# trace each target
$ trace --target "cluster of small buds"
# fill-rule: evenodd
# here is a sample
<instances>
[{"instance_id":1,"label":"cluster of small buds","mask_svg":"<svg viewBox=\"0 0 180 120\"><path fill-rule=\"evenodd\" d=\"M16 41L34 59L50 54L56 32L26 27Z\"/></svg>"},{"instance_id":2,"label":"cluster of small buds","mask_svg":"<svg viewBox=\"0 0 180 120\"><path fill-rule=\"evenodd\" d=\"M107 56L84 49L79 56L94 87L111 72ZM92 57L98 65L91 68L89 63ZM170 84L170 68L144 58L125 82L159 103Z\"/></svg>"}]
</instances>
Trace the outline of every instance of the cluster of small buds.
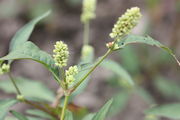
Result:
<instances>
[{"instance_id":1,"label":"cluster of small buds","mask_svg":"<svg viewBox=\"0 0 180 120\"><path fill-rule=\"evenodd\" d=\"M119 18L117 22L114 26L114 29L113 27L111 34L110 32L110 37L113 38L121 37L130 33L131 30L137 25L138 21L139 20L141 16L140 9L138 7L134 7L130 9L129 9L120 17Z\"/></svg>"},{"instance_id":2,"label":"cluster of small buds","mask_svg":"<svg viewBox=\"0 0 180 120\"><path fill-rule=\"evenodd\" d=\"M69 67L69 69L65 71L66 80L65 80L68 86L72 84L75 80L75 77L74 77L78 72L78 67L76 66L73 66Z\"/></svg>"},{"instance_id":3,"label":"cluster of small buds","mask_svg":"<svg viewBox=\"0 0 180 120\"><path fill-rule=\"evenodd\" d=\"M95 12L96 6L96 0L83 0L83 5L82 12L83 10L81 17L81 21L84 23L86 23L90 20L95 18L96 16Z\"/></svg>"},{"instance_id":4,"label":"cluster of small buds","mask_svg":"<svg viewBox=\"0 0 180 120\"><path fill-rule=\"evenodd\" d=\"M61 68L68 65L67 64L67 63L69 55L68 46L66 44L61 41L57 41L55 45L54 44L55 48L54 51L53 49L54 55L53 56L55 61L55 65Z\"/></svg>"},{"instance_id":5,"label":"cluster of small buds","mask_svg":"<svg viewBox=\"0 0 180 120\"><path fill-rule=\"evenodd\" d=\"M2 64L2 66L0 68L0 75L4 74L9 72L10 69L10 65L8 64L4 64L6 63Z\"/></svg>"}]
</instances>

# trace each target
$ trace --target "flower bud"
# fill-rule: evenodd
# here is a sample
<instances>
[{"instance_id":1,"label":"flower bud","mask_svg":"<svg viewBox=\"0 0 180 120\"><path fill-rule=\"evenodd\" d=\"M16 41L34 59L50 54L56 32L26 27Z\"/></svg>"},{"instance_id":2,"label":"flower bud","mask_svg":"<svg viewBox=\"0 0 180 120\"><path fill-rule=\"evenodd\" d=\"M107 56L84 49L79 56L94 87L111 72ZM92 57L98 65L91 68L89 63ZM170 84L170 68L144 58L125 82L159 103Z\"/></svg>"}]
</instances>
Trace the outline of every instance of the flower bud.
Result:
<instances>
[{"instance_id":1,"label":"flower bud","mask_svg":"<svg viewBox=\"0 0 180 120\"><path fill-rule=\"evenodd\" d=\"M130 33L131 30L137 25L138 21L139 20L141 16L140 9L138 7L134 7L130 9L126 9L128 10L120 17L119 18L117 22L114 26L114 29L113 27L111 34L110 32L110 37L113 38L121 37Z\"/></svg>"},{"instance_id":2,"label":"flower bud","mask_svg":"<svg viewBox=\"0 0 180 120\"><path fill-rule=\"evenodd\" d=\"M54 51L53 49L54 55L53 56L55 61L55 65L60 67L61 68L65 66L67 66L68 56L69 58L69 53L67 45L61 41L57 41L59 42L56 42L55 46L54 44L55 48Z\"/></svg>"},{"instance_id":3,"label":"flower bud","mask_svg":"<svg viewBox=\"0 0 180 120\"><path fill-rule=\"evenodd\" d=\"M96 0L83 0L83 6L82 11L83 11L81 15L81 21L84 23L86 23L90 20L95 18L96 16L95 12L96 6Z\"/></svg>"},{"instance_id":4,"label":"flower bud","mask_svg":"<svg viewBox=\"0 0 180 120\"><path fill-rule=\"evenodd\" d=\"M8 64L4 64L6 63L2 64L2 66L0 68L0 75L4 74L9 72L10 69L10 65Z\"/></svg>"}]
</instances>

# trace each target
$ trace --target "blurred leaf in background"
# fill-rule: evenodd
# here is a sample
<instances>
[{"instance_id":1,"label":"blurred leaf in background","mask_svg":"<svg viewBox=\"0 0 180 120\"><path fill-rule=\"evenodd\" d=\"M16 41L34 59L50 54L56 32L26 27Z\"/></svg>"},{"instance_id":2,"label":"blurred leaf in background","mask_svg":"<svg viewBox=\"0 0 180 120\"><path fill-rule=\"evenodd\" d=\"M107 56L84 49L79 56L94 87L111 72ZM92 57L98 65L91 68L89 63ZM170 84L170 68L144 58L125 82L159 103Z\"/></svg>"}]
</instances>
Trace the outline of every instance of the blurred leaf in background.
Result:
<instances>
[{"instance_id":1,"label":"blurred leaf in background","mask_svg":"<svg viewBox=\"0 0 180 120\"><path fill-rule=\"evenodd\" d=\"M21 2L18 2L18 0L4 0L0 1L0 16L1 20L3 18L15 17L16 15L22 11L22 9L21 4L22 6Z\"/></svg>"},{"instance_id":2,"label":"blurred leaf in background","mask_svg":"<svg viewBox=\"0 0 180 120\"><path fill-rule=\"evenodd\" d=\"M45 119L55 120L53 117L42 111L35 109L29 109L25 112L29 115L36 116L41 118L45 118L43 119L47 118Z\"/></svg>"},{"instance_id":3,"label":"blurred leaf in background","mask_svg":"<svg viewBox=\"0 0 180 120\"><path fill-rule=\"evenodd\" d=\"M28 120L28 118L22 114L13 110L9 111L12 112L10 113L14 115L12 116L14 116L19 120Z\"/></svg>"},{"instance_id":4,"label":"blurred leaf in background","mask_svg":"<svg viewBox=\"0 0 180 120\"><path fill-rule=\"evenodd\" d=\"M128 87L132 87L134 84L134 82L128 72L122 67L121 66L120 64L114 61L110 60L104 60L101 64L101 66L109 70L110 70L118 76L118 79L122 81L121 83L125 83L123 84Z\"/></svg>"},{"instance_id":5,"label":"blurred leaf in background","mask_svg":"<svg viewBox=\"0 0 180 120\"><path fill-rule=\"evenodd\" d=\"M0 99L0 120L4 120L5 117L8 112L10 107L14 105L18 102L16 99L6 99L2 100L4 99Z\"/></svg>"},{"instance_id":6,"label":"blurred leaf in background","mask_svg":"<svg viewBox=\"0 0 180 120\"><path fill-rule=\"evenodd\" d=\"M119 52L120 57L122 66L128 71L132 74L135 75L133 74L138 74L140 71L140 67L139 69L140 65L140 58L139 60L137 52L135 48L131 46L128 46L126 47L120 51Z\"/></svg>"},{"instance_id":7,"label":"blurred leaf in background","mask_svg":"<svg viewBox=\"0 0 180 120\"><path fill-rule=\"evenodd\" d=\"M49 101L53 101L55 96L53 92L49 88L45 87L47 86L38 81L26 79L24 78L15 78L15 80L17 84L17 85L22 92L22 94L26 97L30 97L44 100ZM0 89L6 92L7 93L16 93L16 91L13 85L10 80L1 80Z\"/></svg>"},{"instance_id":8,"label":"blurred leaf in background","mask_svg":"<svg viewBox=\"0 0 180 120\"><path fill-rule=\"evenodd\" d=\"M147 5L149 8L153 8L157 6L158 4L159 2L160 4L160 0L145 0Z\"/></svg>"},{"instance_id":9,"label":"blurred leaf in background","mask_svg":"<svg viewBox=\"0 0 180 120\"><path fill-rule=\"evenodd\" d=\"M173 119L180 119L180 104L176 103L178 104L168 104L159 106L153 107L149 109L145 112L146 114L151 115L163 117L165 117Z\"/></svg>"},{"instance_id":10,"label":"blurred leaf in background","mask_svg":"<svg viewBox=\"0 0 180 120\"><path fill-rule=\"evenodd\" d=\"M175 98L180 100L180 85L176 82L174 81L161 76L160 76L156 78L155 77L154 84L155 86L158 91L167 98Z\"/></svg>"}]
</instances>

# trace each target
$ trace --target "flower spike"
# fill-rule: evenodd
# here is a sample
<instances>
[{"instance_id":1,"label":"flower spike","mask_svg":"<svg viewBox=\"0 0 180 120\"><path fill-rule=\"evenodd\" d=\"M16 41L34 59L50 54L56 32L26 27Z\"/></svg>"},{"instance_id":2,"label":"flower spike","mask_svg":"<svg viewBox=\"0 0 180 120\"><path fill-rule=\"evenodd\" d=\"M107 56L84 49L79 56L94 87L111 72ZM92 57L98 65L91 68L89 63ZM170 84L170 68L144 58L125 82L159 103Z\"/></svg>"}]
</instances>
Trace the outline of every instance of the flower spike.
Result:
<instances>
[{"instance_id":1,"label":"flower spike","mask_svg":"<svg viewBox=\"0 0 180 120\"><path fill-rule=\"evenodd\" d=\"M110 32L110 37L113 38L121 37L130 33L131 30L137 25L138 21L142 15L141 16L140 9L141 8L135 7L134 7L130 9L126 9L128 10L120 17L119 18L117 22L114 26L114 29L113 27L111 34Z\"/></svg>"},{"instance_id":2,"label":"flower spike","mask_svg":"<svg viewBox=\"0 0 180 120\"><path fill-rule=\"evenodd\" d=\"M96 6L96 0L83 0L83 6L82 10L83 8L82 12L83 11L81 16L81 20L84 24L85 23L89 22L89 20L94 19L96 16L95 12Z\"/></svg>"},{"instance_id":3,"label":"flower spike","mask_svg":"<svg viewBox=\"0 0 180 120\"><path fill-rule=\"evenodd\" d=\"M72 66L70 67L69 68L69 69L65 71L66 78L66 82L68 86L72 84L75 80L74 76L78 73L78 67L76 66Z\"/></svg>"},{"instance_id":4,"label":"flower spike","mask_svg":"<svg viewBox=\"0 0 180 120\"><path fill-rule=\"evenodd\" d=\"M53 49L54 55L53 56L55 61L55 65L61 68L65 66L67 66L68 56L69 58L69 53L67 45L61 41L57 41L55 45L54 44L55 48L54 51Z\"/></svg>"}]
</instances>

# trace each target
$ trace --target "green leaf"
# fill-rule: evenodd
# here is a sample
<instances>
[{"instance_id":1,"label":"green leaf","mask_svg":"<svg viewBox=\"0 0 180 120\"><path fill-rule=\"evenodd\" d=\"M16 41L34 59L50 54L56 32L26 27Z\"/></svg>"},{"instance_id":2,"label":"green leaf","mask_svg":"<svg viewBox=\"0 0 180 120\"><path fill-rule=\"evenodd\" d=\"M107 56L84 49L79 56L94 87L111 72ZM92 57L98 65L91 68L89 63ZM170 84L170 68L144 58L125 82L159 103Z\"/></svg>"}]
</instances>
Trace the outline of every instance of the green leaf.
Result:
<instances>
[{"instance_id":1,"label":"green leaf","mask_svg":"<svg viewBox=\"0 0 180 120\"><path fill-rule=\"evenodd\" d=\"M81 120L92 120L92 118L93 118L95 114L93 113L91 113L87 115Z\"/></svg>"},{"instance_id":2,"label":"green leaf","mask_svg":"<svg viewBox=\"0 0 180 120\"><path fill-rule=\"evenodd\" d=\"M173 53L172 50L167 47L163 45L158 41L157 41L152 38L148 36L131 35L126 36L128 37L123 38L123 39L118 41L117 44L118 45L117 49L120 49L130 44L135 43L142 43L147 44L153 46L157 46L155 47L161 48L167 52L172 56L173 56L176 61L179 65L180 67L180 63L176 57Z\"/></svg>"},{"instance_id":3,"label":"green leaf","mask_svg":"<svg viewBox=\"0 0 180 120\"><path fill-rule=\"evenodd\" d=\"M120 51L119 52L120 57L121 61L121 65L128 71L132 74L139 74L140 72L140 62L139 57L136 51L136 49L131 46L128 46L126 47Z\"/></svg>"},{"instance_id":4,"label":"green leaf","mask_svg":"<svg viewBox=\"0 0 180 120\"><path fill-rule=\"evenodd\" d=\"M11 110L13 111L9 111L19 120L28 120L24 115L18 112Z\"/></svg>"},{"instance_id":5,"label":"green leaf","mask_svg":"<svg viewBox=\"0 0 180 120\"><path fill-rule=\"evenodd\" d=\"M168 104L160 106L157 106L149 109L144 113L151 115L160 116L161 117L165 117L173 119L180 119L180 104L178 103L176 104Z\"/></svg>"},{"instance_id":6,"label":"green leaf","mask_svg":"<svg viewBox=\"0 0 180 120\"><path fill-rule=\"evenodd\" d=\"M113 99L110 99L100 110L100 111L96 113L92 120L105 120L105 118L110 108L113 101Z\"/></svg>"},{"instance_id":7,"label":"green leaf","mask_svg":"<svg viewBox=\"0 0 180 120\"><path fill-rule=\"evenodd\" d=\"M30 115L37 116L42 118L46 118L52 120L56 120L56 119L44 112L39 110L34 109L30 109L25 112L28 113Z\"/></svg>"},{"instance_id":8,"label":"green leaf","mask_svg":"<svg viewBox=\"0 0 180 120\"><path fill-rule=\"evenodd\" d=\"M141 87L136 87L136 93L141 97L149 104L154 104L155 102L155 101L152 95L145 89Z\"/></svg>"},{"instance_id":9,"label":"green leaf","mask_svg":"<svg viewBox=\"0 0 180 120\"><path fill-rule=\"evenodd\" d=\"M110 60L105 60L100 64L103 68L104 67L112 71L117 74L119 78L125 82L122 83L125 83L129 85L129 86L133 86L134 84L134 83L131 77L127 71L123 68L122 67L122 66L114 61Z\"/></svg>"},{"instance_id":10,"label":"green leaf","mask_svg":"<svg viewBox=\"0 0 180 120\"><path fill-rule=\"evenodd\" d=\"M16 104L18 101L14 99L8 99L2 100L1 98L0 103L0 120L4 120L5 117L10 107Z\"/></svg>"},{"instance_id":11,"label":"green leaf","mask_svg":"<svg viewBox=\"0 0 180 120\"><path fill-rule=\"evenodd\" d=\"M116 114L121 112L125 107L127 104L129 97L130 94L128 92L124 91L123 91L122 92L115 94L113 98L113 102L112 103L109 111L108 116L112 116L116 115Z\"/></svg>"},{"instance_id":12,"label":"green leaf","mask_svg":"<svg viewBox=\"0 0 180 120\"><path fill-rule=\"evenodd\" d=\"M5 116L5 120L19 120L14 117L7 116L6 118Z\"/></svg>"},{"instance_id":13,"label":"green leaf","mask_svg":"<svg viewBox=\"0 0 180 120\"><path fill-rule=\"evenodd\" d=\"M16 83L18 87L22 93L25 97L37 98L43 100L50 101L54 100L55 96L54 93L43 84L40 82L32 80L30 80L23 78L15 78ZM16 93L16 91L13 85L10 80L2 80L0 85L0 89L1 89L8 93Z\"/></svg>"},{"instance_id":14,"label":"green leaf","mask_svg":"<svg viewBox=\"0 0 180 120\"><path fill-rule=\"evenodd\" d=\"M44 65L54 76L56 80L60 80L58 78L58 69L55 65L55 63L52 57L47 53L39 49L36 45L29 41L26 42L20 45L22 46L17 49L11 52L7 55L1 58L0 59L1 60L11 60L26 59L30 59L40 63Z\"/></svg>"},{"instance_id":15,"label":"green leaf","mask_svg":"<svg viewBox=\"0 0 180 120\"><path fill-rule=\"evenodd\" d=\"M179 84L178 84L175 82L171 80L167 80L166 78L162 77L157 77L154 81L155 86L165 97L172 98L176 98L180 99L180 88Z\"/></svg>"},{"instance_id":16,"label":"green leaf","mask_svg":"<svg viewBox=\"0 0 180 120\"><path fill-rule=\"evenodd\" d=\"M28 40L36 24L41 20L46 17L50 14L50 11L47 11L47 12L36 18L31 21L19 30L14 36L11 41L10 46L10 51L15 50L15 49L20 47L22 44Z\"/></svg>"},{"instance_id":17,"label":"green leaf","mask_svg":"<svg viewBox=\"0 0 180 120\"><path fill-rule=\"evenodd\" d=\"M36 117L28 117L28 120L43 120L45 119L41 119Z\"/></svg>"},{"instance_id":18,"label":"green leaf","mask_svg":"<svg viewBox=\"0 0 180 120\"><path fill-rule=\"evenodd\" d=\"M73 116L72 112L71 112L67 110L66 112L65 119L66 120L73 120Z\"/></svg>"}]
</instances>

